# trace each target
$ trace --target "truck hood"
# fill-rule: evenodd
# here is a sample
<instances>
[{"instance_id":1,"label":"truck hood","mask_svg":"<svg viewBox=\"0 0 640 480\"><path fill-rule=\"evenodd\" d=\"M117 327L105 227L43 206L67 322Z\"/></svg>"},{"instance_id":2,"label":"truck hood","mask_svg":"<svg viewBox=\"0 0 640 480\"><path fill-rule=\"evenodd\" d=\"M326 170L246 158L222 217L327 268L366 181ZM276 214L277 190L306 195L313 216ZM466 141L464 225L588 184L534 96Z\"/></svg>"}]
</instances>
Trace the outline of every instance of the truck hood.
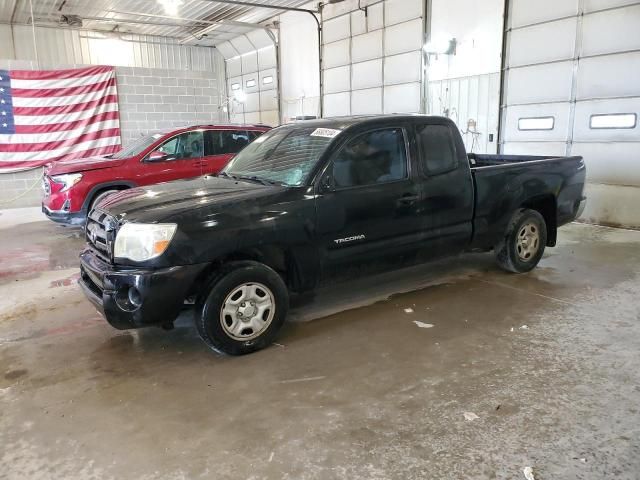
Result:
<instances>
[{"instance_id":1,"label":"truck hood","mask_svg":"<svg viewBox=\"0 0 640 480\"><path fill-rule=\"evenodd\" d=\"M214 211L225 205L232 204L237 207L243 200L251 200L270 195L285 190L285 187L265 185L257 183L214 177L200 177L195 179L181 180L126 190L109 196L99 207L122 221L131 221L143 223L150 223L168 221L179 223L188 222L195 218L202 221L207 214L201 210Z\"/></svg>"},{"instance_id":2,"label":"truck hood","mask_svg":"<svg viewBox=\"0 0 640 480\"><path fill-rule=\"evenodd\" d=\"M46 174L50 176L88 171L93 170L118 167L124 163L127 159L110 159L103 156L97 156L78 159L60 161L47 165L46 170Z\"/></svg>"}]
</instances>

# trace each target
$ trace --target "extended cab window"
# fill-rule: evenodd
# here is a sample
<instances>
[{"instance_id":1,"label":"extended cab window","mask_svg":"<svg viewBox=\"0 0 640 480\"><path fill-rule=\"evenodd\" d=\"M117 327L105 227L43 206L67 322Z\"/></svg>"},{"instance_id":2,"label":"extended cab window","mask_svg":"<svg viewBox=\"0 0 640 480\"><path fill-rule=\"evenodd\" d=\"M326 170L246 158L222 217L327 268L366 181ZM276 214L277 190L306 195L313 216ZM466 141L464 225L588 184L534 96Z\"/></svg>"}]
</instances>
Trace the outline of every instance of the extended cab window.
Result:
<instances>
[{"instance_id":1,"label":"extended cab window","mask_svg":"<svg viewBox=\"0 0 640 480\"><path fill-rule=\"evenodd\" d=\"M343 187L362 186L395 181L407 178L407 158L403 130L399 128L372 131L359 136L349 142L341 151L333 162L333 180L336 187Z\"/></svg>"},{"instance_id":2,"label":"extended cab window","mask_svg":"<svg viewBox=\"0 0 640 480\"><path fill-rule=\"evenodd\" d=\"M435 175L444 173L458 168L453 136L449 127L445 125L429 124L416 126L417 137L421 152L421 159L425 172L430 175Z\"/></svg>"},{"instance_id":3,"label":"extended cab window","mask_svg":"<svg viewBox=\"0 0 640 480\"><path fill-rule=\"evenodd\" d=\"M226 130L218 131L210 130L205 132L205 152L206 156L213 155L233 154L237 153L250 143L251 139L248 132L244 130Z\"/></svg>"},{"instance_id":4,"label":"extended cab window","mask_svg":"<svg viewBox=\"0 0 640 480\"><path fill-rule=\"evenodd\" d=\"M203 141L203 135L202 131L191 131L176 136L161 145L157 150L161 151L168 154L170 159L200 158L204 156Z\"/></svg>"}]
</instances>

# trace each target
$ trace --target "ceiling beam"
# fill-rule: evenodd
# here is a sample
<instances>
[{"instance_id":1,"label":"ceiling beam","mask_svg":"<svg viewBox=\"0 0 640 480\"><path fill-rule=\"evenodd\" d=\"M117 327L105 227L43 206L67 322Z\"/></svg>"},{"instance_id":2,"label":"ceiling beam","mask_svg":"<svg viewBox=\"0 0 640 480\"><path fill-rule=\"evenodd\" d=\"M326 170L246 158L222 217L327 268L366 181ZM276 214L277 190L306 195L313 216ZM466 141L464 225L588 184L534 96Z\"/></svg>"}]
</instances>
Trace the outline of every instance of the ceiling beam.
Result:
<instances>
[{"instance_id":1,"label":"ceiling beam","mask_svg":"<svg viewBox=\"0 0 640 480\"><path fill-rule=\"evenodd\" d=\"M144 13L140 12L122 11L118 10L108 9L106 12L119 15L140 16L151 18L165 19L174 20L197 23L207 25L231 25L240 27L244 27L248 29L262 28L261 25L252 23L227 20L209 21L209 20L186 17Z\"/></svg>"},{"instance_id":2,"label":"ceiling beam","mask_svg":"<svg viewBox=\"0 0 640 480\"><path fill-rule=\"evenodd\" d=\"M202 1L240 6L250 7L255 8L262 8L283 11L292 11L310 13L320 13L320 10L297 8L299 7L291 7L266 4L255 2L232 0L200 0Z\"/></svg>"}]
</instances>

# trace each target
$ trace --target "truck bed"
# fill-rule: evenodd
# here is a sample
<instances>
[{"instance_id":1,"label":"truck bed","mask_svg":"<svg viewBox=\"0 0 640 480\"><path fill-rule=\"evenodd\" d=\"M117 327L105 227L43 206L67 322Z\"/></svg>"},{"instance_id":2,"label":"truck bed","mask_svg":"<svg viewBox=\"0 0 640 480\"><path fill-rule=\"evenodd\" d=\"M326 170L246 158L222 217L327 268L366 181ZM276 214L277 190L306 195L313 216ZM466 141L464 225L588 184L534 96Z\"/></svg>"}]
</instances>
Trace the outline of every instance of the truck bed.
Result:
<instances>
[{"instance_id":1,"label":"truck bed","mask_svg":"<svg viewBox=\"0 0 640 480\"><path fill-rule=\"evenodd\" d=\"M573 220L582 197L585 175L584 163L581 156L562 157L542 156L468 154L469 162L475 190L474 235L474 246L482 248L495 244L496 240L495 233L504 231L512 213L526 199L533 199L546 205L545 209L558 226Z\"/></svg>"},{"instance_id":2,"label":"truck bed","mask_svg":"<svg viewBox=\"0 0 640 480\"><path fill-rule=\"evenodd\" d=\"M509 155L483 154L477 154L471 153L467 155L472 170L483 169L489 167L504 167L509 166L513 167L522 166L523 164L542 163L564 161L571 160L576 161L581 157L572 157L560 156L561 157L550 156Z\"/></svg>"}]
</instances>

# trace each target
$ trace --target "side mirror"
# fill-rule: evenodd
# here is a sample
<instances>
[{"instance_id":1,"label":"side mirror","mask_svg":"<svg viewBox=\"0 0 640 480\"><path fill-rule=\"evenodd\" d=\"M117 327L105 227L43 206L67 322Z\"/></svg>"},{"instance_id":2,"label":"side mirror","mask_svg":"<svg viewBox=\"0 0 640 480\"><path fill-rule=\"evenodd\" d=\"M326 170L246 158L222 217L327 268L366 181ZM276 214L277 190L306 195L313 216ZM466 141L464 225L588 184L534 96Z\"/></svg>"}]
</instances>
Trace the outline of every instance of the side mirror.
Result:
<instances>
[{"instance_id":1,"label":"side mirror","mask_svg":"<svg viewBox=\"0 0 640 480\"><path fill-rule=\"evenodd\" d=\"M165 152L159 151L152 151L148 156L146 160L147 162L151 162L152 163L165 161L170 159L170 155Z\"/></svg>"}]
</instances>

